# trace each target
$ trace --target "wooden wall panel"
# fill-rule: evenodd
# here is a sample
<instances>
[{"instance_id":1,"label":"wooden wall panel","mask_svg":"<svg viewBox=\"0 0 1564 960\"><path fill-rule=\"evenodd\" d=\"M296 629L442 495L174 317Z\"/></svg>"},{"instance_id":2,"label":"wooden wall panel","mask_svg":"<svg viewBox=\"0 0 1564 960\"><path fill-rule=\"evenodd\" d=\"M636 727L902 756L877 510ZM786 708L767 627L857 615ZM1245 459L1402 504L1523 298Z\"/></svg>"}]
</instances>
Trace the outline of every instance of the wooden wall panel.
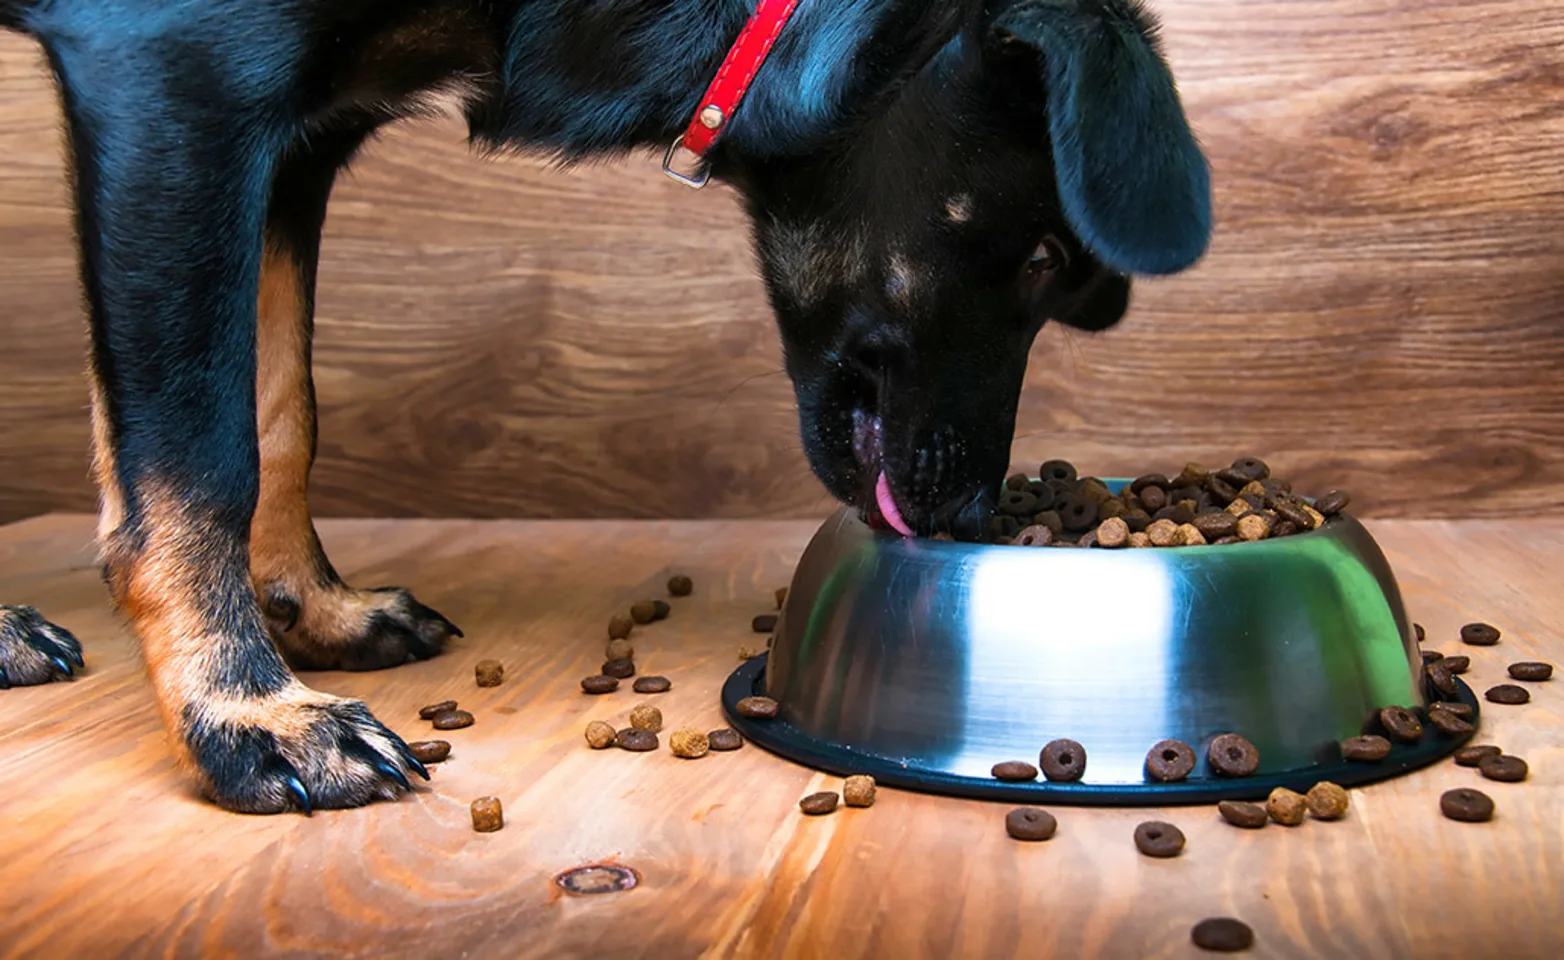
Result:
<instances>
[{"instance_id":1,"label":"wooden wall panel","mask_svg":"<svg viewBox=\"0 0 1564 960\"><path fill-rule=\"evenodd\" d=\"M1447 516L1564 513L1564 42L1564 4L1508 0L1161 0L1166 39L1191 115L1214 163L1219 233L1209 258L1186 276L1141 284L1130 320L1096 338L1047 330L1035 349L1015 447L1019 463L1066 455L1099 472L1132 472L1255 452L1314 486L1347 485L1371 514ZM314 499L321 514L412 516L809 516L830 506L800 454L790 393L737 206L722 190L694 194L661 179L651 158L567 172L524 159L485 161L468 156L454 122L398 127L373 147L334 199L324 252L317 358L323 432ZM0 55L0 521L47 510L90 508L82 337L53 96L32 45L5 35Z\"/></svg>"}]
</instances>

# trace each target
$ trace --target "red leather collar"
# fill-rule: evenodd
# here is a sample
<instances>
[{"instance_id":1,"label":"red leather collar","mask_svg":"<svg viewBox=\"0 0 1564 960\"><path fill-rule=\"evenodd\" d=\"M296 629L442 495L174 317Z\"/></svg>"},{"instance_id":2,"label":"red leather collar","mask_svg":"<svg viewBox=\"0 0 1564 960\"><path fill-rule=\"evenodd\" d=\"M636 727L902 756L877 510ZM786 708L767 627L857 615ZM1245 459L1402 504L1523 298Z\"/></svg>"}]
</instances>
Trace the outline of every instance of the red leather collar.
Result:
<instances>
[{"instance_id":1,"label":"red leather collar","mask_svg":"<svg viewBox=\"0 0 1564 960\"><path fill-rule=\"evenodd\" d=\"M704 96L686 131L670 148L663 167L671 177L692 186L704 185L706 176L688 177L672 169L673 156L681 146L699 158L703 158L729 123L759 70L769 55L776 40L798 6L799 0L759 0L756 10L738 37Z\"/></svg>"}]
</instances>

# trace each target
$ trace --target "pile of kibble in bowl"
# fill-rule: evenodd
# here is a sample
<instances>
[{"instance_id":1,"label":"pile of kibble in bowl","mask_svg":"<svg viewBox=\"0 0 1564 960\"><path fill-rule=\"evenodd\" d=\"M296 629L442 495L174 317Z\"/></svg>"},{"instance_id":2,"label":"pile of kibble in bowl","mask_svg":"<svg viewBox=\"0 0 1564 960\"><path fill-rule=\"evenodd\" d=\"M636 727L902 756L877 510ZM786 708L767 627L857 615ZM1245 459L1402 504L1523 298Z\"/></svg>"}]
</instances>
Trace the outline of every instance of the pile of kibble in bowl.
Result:
<instances>
[{"instance_id":1,"label":"pile of kibble in bowl","mask_svg":"<svg viewBox=\"0 0 1564 960\"><path fill-rule=\"evenodd\" d=\"M1116 494L1098 477L1081 477L1073 464L1059 459L1043 463L1036 480L1022 473L1008 478L989 531L992 543L1031 547L1087 547L1120 548L1224 545L1290 536L1318 529L1350 503L1349 495L1334 490L1312 501L1294 492L1291 482L1272 475L1269 465L1257 458L1243 457L1216 471L1190 462L1174 477L1154 473L1138 477Z\"/></svg>"}]
</instances>

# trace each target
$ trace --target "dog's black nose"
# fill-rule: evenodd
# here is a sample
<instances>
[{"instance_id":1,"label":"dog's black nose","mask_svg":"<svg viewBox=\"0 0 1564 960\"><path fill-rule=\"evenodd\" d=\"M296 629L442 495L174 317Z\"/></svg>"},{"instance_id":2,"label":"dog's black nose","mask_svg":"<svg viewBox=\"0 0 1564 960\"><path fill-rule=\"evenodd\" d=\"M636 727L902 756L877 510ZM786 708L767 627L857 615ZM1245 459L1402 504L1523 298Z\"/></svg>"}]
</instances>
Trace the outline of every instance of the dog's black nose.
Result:
<instances>
[{"instance_id":1,"label":"dog's black nose","mask_svg":"<svg viewBox=\"0 0 1564 960\"><path fill-rule=\"evenodd\" d=\"M894 334L883 329L866 331L853 337L850 341L844 354L859 372L878 387L883 387L887 378L905 369L909 351L907 345Z\"/></svg>"}]
</instances>

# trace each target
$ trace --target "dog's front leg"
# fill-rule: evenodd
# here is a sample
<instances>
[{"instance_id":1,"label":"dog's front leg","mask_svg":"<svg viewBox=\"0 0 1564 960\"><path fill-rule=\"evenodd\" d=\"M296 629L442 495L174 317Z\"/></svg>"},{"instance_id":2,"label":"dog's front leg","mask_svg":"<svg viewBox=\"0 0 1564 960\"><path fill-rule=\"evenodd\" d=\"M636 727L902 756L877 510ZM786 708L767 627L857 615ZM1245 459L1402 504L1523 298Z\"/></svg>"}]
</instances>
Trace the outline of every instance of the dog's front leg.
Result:
<instances>
[{"instance_id":1,"label":"dog's front leg","mask_svg":"<svg viewBox=\"0 0 1564 960\"><path fill-rule=\"evenodd\" d=\"M422 771L401 739L380 724L362 703L313 692L293 677L270 638L250 581L249 534L259 488L256 397L256 316L264 218L288 104L258 88L253 76L190 50L177 63L168 59L169 46L127 35L102 44L76 43L52 49L73 150L83 278L90 311L96 470L103 497L100 531L107 582L141 644L161 712L175 745L207 796L226 808L252 812L350 806L401 794L408 770Z\"/></svg>"},{"instance_id":2,"label":"dog's front leg","mask_svg":"<svg viewBox=\"0 0 1564 960\"><path fill-rule=\"evenodd\" d=\"M275 178L268 209L259 293L257 340L257 388L260 467L259 501L251 524L251 571L261 608L286 659L300 669L377 669L436 655L458 628L400 588L357 589L344 583L326 556L312 523L307 500L309 472L315 456L317 420L311 368L314 292L321 231L333 178L368 133L367 127L311 134L308 144L298 140L287 153Z\"/></svg>"}]
</instances>

